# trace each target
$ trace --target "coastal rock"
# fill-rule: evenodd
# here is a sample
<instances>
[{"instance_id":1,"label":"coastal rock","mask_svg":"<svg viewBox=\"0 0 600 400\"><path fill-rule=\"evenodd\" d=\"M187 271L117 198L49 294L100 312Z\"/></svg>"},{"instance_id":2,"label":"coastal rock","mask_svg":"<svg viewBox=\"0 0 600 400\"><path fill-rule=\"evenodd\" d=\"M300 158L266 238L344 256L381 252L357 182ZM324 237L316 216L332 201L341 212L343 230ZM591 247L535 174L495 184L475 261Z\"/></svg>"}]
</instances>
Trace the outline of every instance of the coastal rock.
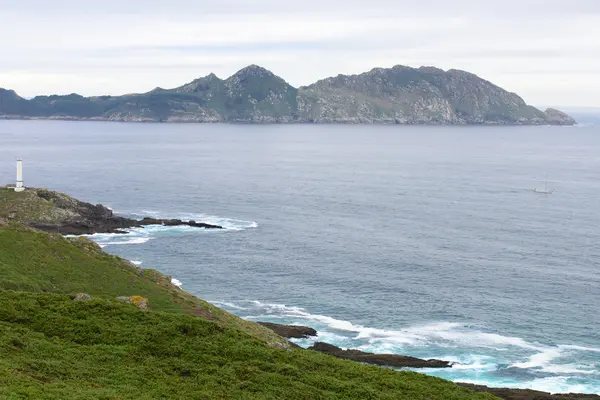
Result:
<instances>
[{"instance_id":1,"label":"coastal rock","mask_svg":"<svg viewBox=\"0 0 600 400\"><path fill-rule=\"evenodd\" d=\"M317 331L312 328L304 326L284 325L266 322L259 322L257 323L268 328L272 330L280 336L287 338L294 338L299 339L313 337L317 335Z\"/></svg>"},{"instance_id":2,"label":"coastal rock","mask_svg":"<svg viewBox=\"0 0 600 400\"><path fill-rule=\"evenodd\" d=\"M146 218L140 221L114 215L110 209L102 205L95 205L77 200L64 194L43 189L29 188L17 198L10 197L12 201L0 202L0 218L5 217L27 225L40 230L55 232L65 235L79 235L99 233L108 233L125 234L129 228L139 227L151 225L181 226L187 226L204 229L224 229L220 226L193 221L184 221L177 219L162 219Z\"/></svg>"},{"instance_id":3,"label":"coastal rock","mask_svg":"<svg viewBox=\"0 0 600 400\"><path fill-rule=\"evenodd\" d=\"M92 300L92 297L89 295L85 293L79 293L72 299L75 301L88 301Z\"/></svg>"},{"instance_id":4,"label":"coastal rock","mask_svg":"<svg viewBox=\"0 0 600 400\"><path fill-rule=\"evenodd\" d=\"M4 219L0 218L0 227L4 227L8 226L8 222Z\"/></svg>"},{"instance_id":5,"label":"coastal rock","mask_svg":"<svg viewBox=\"0 0 600 400\"><path fill-rule=\"evenodd\" d=\"M212 74L173 89L158 88L146 93L121 96L100 96L87 98L74 94L66 96L39 96L29 100L20 97L13 91L0 89L0 118L39 118L73 120L98 120L135 122L246 123L322 123L373 124L493 124L534 125L547 124L568 125L574 123L573 119L559 111L550 109L544 112L526 104L523 99L469 72L451 69L447 71L432 67L413 68L400 65L389 68L375 68L360 75L341 75L321 80L309 86L296 88L266 69L256 65L250 65L223 80Z\"/></svg>"},{"instance_id":6,"label":"coastal rock","mask_svg":"<svg viewBox=\"0 0 600 400\"><path fill-rule=\"evenodd\" d=\"M504 400L600 400L600 396L592 394L555 394L527 389L492 388L487 386L464 383L457 383L457 385L462 386L476 392L485 392L490 393Z\"/></svg>"},{"instance_id":7,"label":"coastal rock","mask_svg":"<svg viewBox=\"0 0 600 400\"><path fill-rule=\"evenodd\" d=\"M117 301L135 305L138 309L143 310L147 310L148 308L148 299L141 296L121 296L116 298Z\"/></svg>"},{"instance_id":8,"label":"coastal rock","mask_svg":"<svg viewBox=\"0 0 600 400\"><path fill-rule=\"evenodd\" d=\"M452 368L451 362L433 359L427 360L406 356L391 354L380 354L368 353L353 349L345 350L330 344L322 342L317 342L312 346L307 349L324 353L339 358L351 360L363 363L399 368Z\"/></svg>"}]
</instances>

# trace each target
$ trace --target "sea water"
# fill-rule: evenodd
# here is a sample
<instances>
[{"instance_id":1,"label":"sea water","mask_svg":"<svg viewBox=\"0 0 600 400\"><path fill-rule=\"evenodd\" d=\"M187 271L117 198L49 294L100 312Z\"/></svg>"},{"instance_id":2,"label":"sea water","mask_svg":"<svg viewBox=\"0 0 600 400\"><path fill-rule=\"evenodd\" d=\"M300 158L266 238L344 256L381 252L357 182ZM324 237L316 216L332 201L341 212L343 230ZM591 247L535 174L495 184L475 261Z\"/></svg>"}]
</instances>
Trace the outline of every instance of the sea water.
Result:
<instances>
[{"instance_id":1,"label":"sea water","mask_svg":"<svg viewBox=\"0 0 600 400\"><path fill-rule=\"evenodd\" d=\"M97 235L93 237L105 250L172 276L184 289L247 319L309 325L319 330L319 339L342 347L455 361L454 368L422 372L458 381L559 392L600 392L600 129L596 127L472 127L276 125L192 125L30 121L0 121L0 182L14 181L14 159L24 158L25 185L59 190L86 201L108 205L121 215L191 219L225 226L222 232L183 227L153 227L132 230L128 235ZM531 190L547 181L553 195L536 194ZM309 346L312 340L299 340L298 344Z\"/></svg>"}]
</instances>

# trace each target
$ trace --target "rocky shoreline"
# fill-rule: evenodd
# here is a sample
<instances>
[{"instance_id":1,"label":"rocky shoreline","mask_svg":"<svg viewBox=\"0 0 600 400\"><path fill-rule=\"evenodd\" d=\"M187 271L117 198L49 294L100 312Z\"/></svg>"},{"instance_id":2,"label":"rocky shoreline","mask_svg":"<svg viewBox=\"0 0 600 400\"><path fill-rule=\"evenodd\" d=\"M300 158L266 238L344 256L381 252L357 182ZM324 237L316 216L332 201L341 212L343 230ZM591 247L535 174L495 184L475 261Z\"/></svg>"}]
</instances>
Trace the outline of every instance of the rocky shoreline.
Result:
<instances>
[{"instance_id":1,"label":"rocky shoreline","mask_svg":"<svg viewBox=\"0 0 600 400\"><path fill-rule=\"evenodd\" d=\"M321 352L339 358L364 363L393 368L452 368L453 363L446 361L434 359L426 360L402 355L369 353L353 349L344 350L336 346L322 342L316 342L306 350ZM466 383L456 382L456 384L476 392L490 393L504 400L600 400L600 395L575 393L563 394L556 394L528 389L496 388ZM305 338L316 337L318 333L315 329L306 326L284 325L266 322L258 322L263 326L267 327L285 338Z\"/></svg>"},{"instance_id":2,"label":"rocky shoreline","mask_svg":"<svg viewBox=\"0 0 600 400\"><path fill-rule=\"evenodd\" d=\"M476 392L481 392L490 393L505 400L600 400L600 396L593 394L580 394L576 393L560 394L552 394L545 392L527 389L495 388L479 385L457 382L456 384Z\"/></svg>"},{"instance_id":3,"label":"rocky shoreline","mask_svg":"<svg viewBox=\"0 0 600 400\"><path fill-rule=\"evenodd\" d=\"M284 325L266 322L257 322L257 323L270 329L279 335L285 338L289 339L293 338L298 339L304 339L317 336L317 331L314 329L309 327L292 325Z\"/></svg>"},{"instance_id":4,"label":"rocky shoreline","mask_svg":"<svg viewBox=\"0 0 600 400\"><path fill-rule=\"evenodd\" d=\"M389 354L381 354L369 353L351 349L345 350L325 342L315 342L308 350L315 351L327 354L337 358L345 359L363 363L396 368L448 368L452 367L452 363L447 361L437 360L426 360L408 356ZM267 322L258 322L259 324L272 330L279 335L289 339L304 339L317 336L317 331L311 327L292 325L283 325Z\"/></svg>"},{"instance_id":5,"label":"rocky shoreline","mask_svg":"<svg viewBox=\"0 0 600 400\"><path fill-rule=\"evenodd\" d=\"M225 229L221 226L192 221L184 221L177 219L163 219L145 218L141 220L137 220L115 217L109 220L99 221L76 221L59 225L53 225L32 223L27 225L33 228L50 232L56 232L65 235L85 235L101 233L128 234L127 229L136 228L154 225L173 226L187 226L196 228L211 229Z\"/></svg>"},{"instance_id":6,"label":"rocky shoreline","mask_svg":"<svg viewBox=\"0 0 600 400\"><path fill-rule=\"evenodd\" d=\"M377 354L364 352L359 350L351 349L344 350L336 346L322 342L317 342L307 349L317 351L339 358L364 363L395 368L452 368L452 363L447 361L432 359L426 360L408 356L389 354Z\"/></svg>"},{"instance_id":7,"label":"rocky shoreline","mask_svg":"<svg viewBox=\"0 0 600 400\"><path fill-rule=\"evenodd\" d=\"M208 124L261 125L373 125L442 126L488 126L492 127L503 126L507 127L530 126L575 126L578 122L569 120L567 115L561 112L563 116L552 111L548 116L548 120L542 120L522 122L516 121L466 121L444 122L432 121L422 122L418 121L412 122L398 119L382 118L368 118L326 119L321 120L262 117L251 119L204 119L174 116L164 120L157 119L152 117L135 117L129 116L109 117L78 117L58 116L34 117L15 115L0 115L0 120L31 121L53 121L76 122L106 122L160 124Z\"/></svg>"},{"instance_id":8,"label":"rocky shoreline","mask_svg":"<svg viewBox=\"0 0 600 400\"><path fill-rule=\"evenodd\" d=\"M153 225L174 226L187 226L202 229L225 229L221 226L193 221L185 221L178 219L166 219L146 218L139 220L114 215L112 210L100 204L95 205L77 200L65 194L44 189L28 188L23 192L17 194L5 188L4 196L7 201L0 204L0 217L4 216L9 221L19 222L36 229L68 235L85 235L101 233L126 234L128 229Z\"/></svg>"}]
</instances>

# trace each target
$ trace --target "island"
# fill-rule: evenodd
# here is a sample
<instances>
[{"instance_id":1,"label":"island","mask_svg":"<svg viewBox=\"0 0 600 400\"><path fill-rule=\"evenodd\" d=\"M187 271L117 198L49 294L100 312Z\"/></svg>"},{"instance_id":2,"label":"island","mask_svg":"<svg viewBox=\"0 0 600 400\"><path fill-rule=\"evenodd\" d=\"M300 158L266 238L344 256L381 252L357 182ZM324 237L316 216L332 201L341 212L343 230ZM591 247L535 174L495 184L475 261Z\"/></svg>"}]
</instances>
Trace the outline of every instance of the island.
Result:
<instances>
[{"instance_id":1,"label":"island","mask_svg":"<svg viewBox=\"0 0 600 400\"><path fill-rule=\"evenodd\" d=\"M333 123L356 124L511 125L574 125L576 120L556 109L539 110L529 105L520 97L472 73L455 69L445 70L428 66L415 68L399 65L389 68L378 68L356 75L339 75L297 88L263 67L251 64L223 80L212 73L176 88L166 89L158 87L145 93L116 96L106 95L86 97L77 94L63 95L43 95L28 99L19 96L15 91L0 88L0 118L143 122L238 123Z\"/></svg>"}]
</instances>

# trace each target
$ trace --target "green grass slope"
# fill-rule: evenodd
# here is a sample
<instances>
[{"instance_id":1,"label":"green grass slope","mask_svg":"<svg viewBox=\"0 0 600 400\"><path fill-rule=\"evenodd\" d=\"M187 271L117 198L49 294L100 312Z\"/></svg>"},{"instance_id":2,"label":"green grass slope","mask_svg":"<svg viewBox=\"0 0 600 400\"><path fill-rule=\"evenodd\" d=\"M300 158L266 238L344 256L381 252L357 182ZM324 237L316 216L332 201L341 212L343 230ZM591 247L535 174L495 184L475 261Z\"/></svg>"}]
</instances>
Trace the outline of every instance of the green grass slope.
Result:
<instances>
[{"instance_id":1,"label":"green grass slope","mask_svg":"<svg viewBox=\"0 0 600 400\"><path fill-rule=\"evenodd\" d=\"M108 299L113 299L119 296L142 296L148 298L150 310L193 315L215 321L223 326L238 329L274 345L287 345L286 341L275 334L270 330L252 322L246 321L191 295L171 284L170 278L154 270L140 268L118 257L103 252L96 244L85 238L67 239L59 235L41 232L26 228L11 226L13 227L0 227L0 289L34 292L49 292L67 294L75 294L81 292Z\"/></svg>"},{"instance_id":2,"label":"green grass slope","mask_svg":"<svg viewBox=\"0 0 600 400\"><path fill-rule=\"evenodd\" d=\"M0 223L0 399L103 399L107 400L144 399L408 399L412 400L495 399L492 395L475 393L440 379L410 372L402 372L336 359L320 353L291 348L285 340L263 327L230 314L172 285L169 278L156 271L143 269L115 256L104 253L96 244L84 238L70 239L14 224ZM143 296L149 300L149 309L143 312L133 305L116 302L116 296ZM74 301L73 294L84 292L94 296L92 301Z\"/></svg>"},{"instance_id":3,"label":"green grass slope","mask_svg":"<svg viewBox=\"0 0 600 400\"><path fill-rule=\"evenodd\" d=\"M413 400L494 399L492 395L474 393L443 380L410 372L401 372L335 359L319 353L299 349L293 350L276 349L238 330L224 327L213 322L186 315L141 311L133 306L100 299L84 302L74 301L65 295L0 291L0 398L7 399L287 399L400 399Z\"/></svg>"},{"instance_id":4,"label":"green grass slope","mask_svg":"<svg viewBox=\"0 0 600 400\"><path fill-rule=\"evenodd\" d=\"M12 190L0 186L0 218L20 222L33 222L52 223L59 222L69 216L68 212L55 206L51 201L46 200L38 195L38 191L30 189L23 192L18 193ZM40 189L40 193L45 192Z\"/></svg>"}]
</instances>

